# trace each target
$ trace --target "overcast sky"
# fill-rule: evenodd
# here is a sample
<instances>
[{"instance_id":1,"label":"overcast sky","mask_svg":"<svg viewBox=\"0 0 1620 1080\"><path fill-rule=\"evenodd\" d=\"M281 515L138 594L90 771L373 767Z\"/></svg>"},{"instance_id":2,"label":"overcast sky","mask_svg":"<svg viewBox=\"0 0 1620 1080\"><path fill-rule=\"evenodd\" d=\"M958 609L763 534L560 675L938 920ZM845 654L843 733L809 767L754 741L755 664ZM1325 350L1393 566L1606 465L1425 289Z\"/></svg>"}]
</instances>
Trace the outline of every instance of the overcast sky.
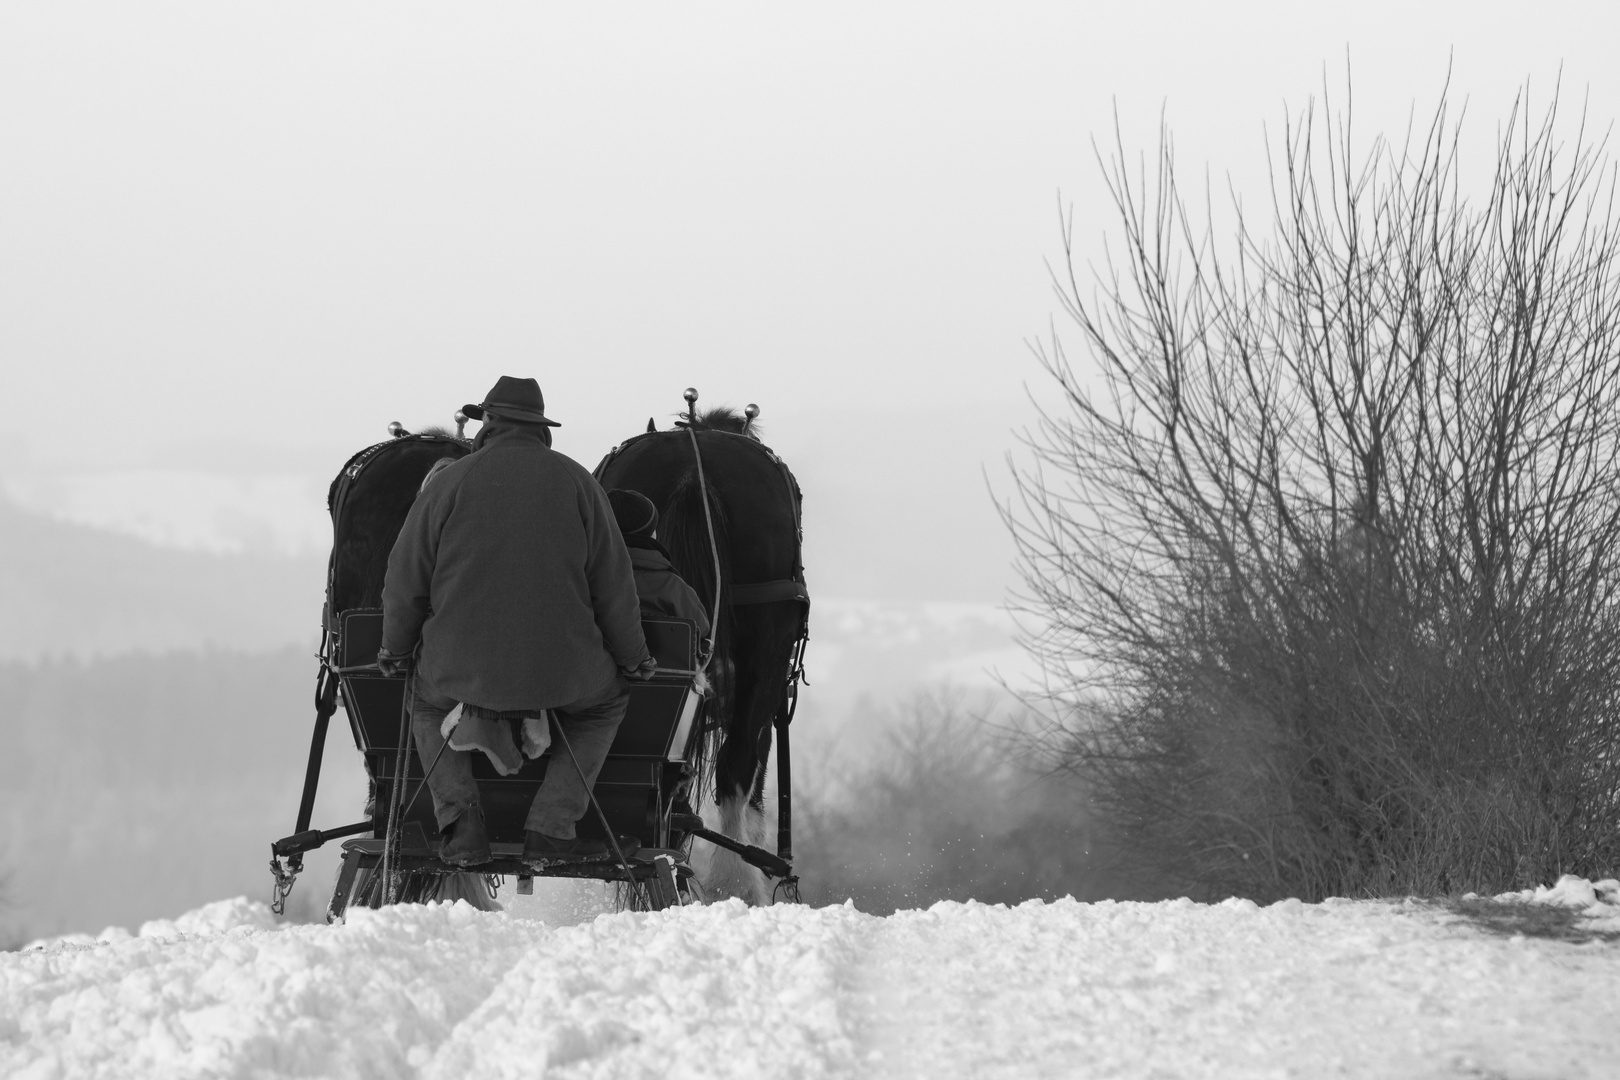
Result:
<instances>
[{"instance_id":1,"label":"overcast sky","mask_svg":"<svg viewBox=\"0 0 1620 1080\"><path fill-rule=\"evenodd\" d=\"M864 470L903 490L912 477L886 475L896 437L912 440L905 468L927 468L929 438L955 471L925 492L934 504L958 491L982 524L991 516L978 467L1009 447L1026 381L1039 379L1024 342L1044 333L1053 310L1043 261L1059 254L1058 194L1075 205L1081 252L1096 256L1107 224L1090 140L1110 137L1116 108L1128 147L1152 152L1162 111L1185 169L1264 195L1264 134L1353 67L1360 130L1392 129L1433 103L1448 71L1485 144L1522 82L1587 99L1600 128L1620 111L1614 4L1405 3L672 5L148 4L0 3L0 405L11 446L1 472L18 492L64 473L179 467L331 476L344 454L379 438L387 421L442 422L505 373L539 377L564 448L588 464L655 414L666 424L689 383L711 401L759 402L773 443L802 473ZM1003 559L988 539L963 558Z\"/></svg>"}]
</instances>

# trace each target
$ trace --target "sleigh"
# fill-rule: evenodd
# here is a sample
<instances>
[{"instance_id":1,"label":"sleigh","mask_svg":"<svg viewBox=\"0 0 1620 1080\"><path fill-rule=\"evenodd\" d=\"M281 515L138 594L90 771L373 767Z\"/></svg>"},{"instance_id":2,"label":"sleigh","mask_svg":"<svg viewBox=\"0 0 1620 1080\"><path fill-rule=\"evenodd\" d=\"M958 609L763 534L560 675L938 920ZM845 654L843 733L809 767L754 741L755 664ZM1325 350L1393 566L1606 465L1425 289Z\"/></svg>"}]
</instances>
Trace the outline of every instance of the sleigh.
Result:
<instances>
[{"instance_id":1,"label":"sleigh","mask_svg":"<svg viewBox=\"0 0 1620 1080\"><path fill-rule=\"evenodd\" d=\"M694 683L697 666L695 625L686 620L643 620L643 630L659 669L648 681L631 684L629 706L595 784L594 794L601 816L590 812L578 825L579 835L606 839L603 818L615 835L637 836L644 846L622 862L563 864L547 871L551 875L634 881L655 908L679 902L690 874L682 847L694 824L677 809L677 799L692 786L702 731L702 697ZM418 755L408 750L401 773L400 740L408 680L381 674L375 661L383 623L380 609L341 612L334 650L338 660L339 699L372 782L374 814L365 824L372 838L348 840L328 915L336 919L357 898L365 902L383 885L376 874L388 860L387 817L399 784L400 811L393 815L399 873L422 888L459 869L440 862L438 832ZM511 775L501 776L482 753L471 756L494 859L476 868L477 874L516 877L521 894L533 873L519 861L529 807L549 768L573 768L571 760L555 745Z\"/></svg>"},{"instance_id":2,"label":"sleigh","mask_svg":"<svg viewBox=\"0 0 1620 1080\"><path fill-rule=\"evenodd\" d=\"M381 585L387 557L417 491L435 463L471 452L467 441L450 435L397 433L395 438L358 454L344 467L328 496L336 536L329 572L315 722L295 832L272 843L271 868L276 880L274 906L279 913L302 866L304 853L341 841L342 861L326 917L339 920L350 906L460 898L487 903L502 878L515 878L519 894L531 891L533 875L621 882L629 905L655 909L685 902L695 890L687 855L692 837L703 837L782 877L790 872L780 857L706 829L691 808L704 771L704 697L700 691L697 630L691 621L646 618L642 629L658 669L648 680L631 682L629 706L593 788L591 807L576 828L583 837L635 836L641 847L605 861L552 864L537 872L520 861L527 811L548 769L576 767L557 743L510 775L500 775L482 754L471 755L493 860L469 869L446 864L420 759L413 746L407 712L407 677L384 674L376 660L382 637ZM327 830L310 827L329 721L341 707L371 783L366 819Z\"/></svg>"}]
</instances>

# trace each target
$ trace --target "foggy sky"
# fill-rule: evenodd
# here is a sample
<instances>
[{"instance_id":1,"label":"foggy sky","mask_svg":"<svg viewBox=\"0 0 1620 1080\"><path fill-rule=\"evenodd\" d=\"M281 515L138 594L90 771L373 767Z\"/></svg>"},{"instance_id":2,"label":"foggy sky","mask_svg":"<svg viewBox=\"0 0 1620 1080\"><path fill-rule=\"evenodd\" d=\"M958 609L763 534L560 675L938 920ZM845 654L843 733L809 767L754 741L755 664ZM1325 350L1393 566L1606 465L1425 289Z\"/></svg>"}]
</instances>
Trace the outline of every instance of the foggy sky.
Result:
<instances>
[{"instance_id":1,"label":"foggy sky","mask_svg":"<svg viewBox=\"0 0 1620 1080\"><path fill-rule=\"evenodd\" d=\"M1109 135L1117 104L1130 146L1151 151L1161 108L1191 169L1256 177L1264 126L1341 79L1349 50L1363 131L1431 102L1452 59L1457 90L1490 127L1525 77L1586 91L1600 120L1616 113L1613 5L1440 4L1243 4L1237 16L1202 4L667 6L293 4L4 5L0 10L0 320L6 428L23 434L33 458L58 451L41 414L63 409L136 445L287 434L348 445L376 434L372 414L430 421L509 371L536 374L565 420L610 424L672 411L681 385L791 415L848 403L925 406L1016 400L1032 372L1021 341L1042 332L1051 311L1042 259L1057 254L1057 192L1078 203L1087 246L1103 226L1089 138ZM79 448L92 463L118 449Z\"/></svg>"},{"instance_id":2,"label":"foggy sky","mask_svg":"<svg viewBox=\"0 0 1620 1080\"><path fill-rule=\"evenodd\" d=\"M888 487L874 533L953 531L972 588L941 564L905 595L994 600L1012 579L985 482L1030 414L1024 390L1051 397L1026 349L1054 317L1045 261L1059 256L1059 199L1073 206L1081 257L1100 261L1108 225L1091 139L1110 145L1116 112L1128 152L1152 154L1162 116L1188 177L1264 200L1266 134L1353 69L1359 131L1395 131L1431 106L1448 73L1483 147L1524 79L1589 106L1601 127L1617 112L1613 6L1416 3L1202 5L638 5L22 4L0 4L0 411L12 440L0 478L33 508L106 524L144 513L161 535L187 496L211 498L198 472L235 478L277 523L302 514L318 548L323 486L348 453L381 437L386 422L440 423L506 373L538 377L559 420L559 447L588 464L654 416L667 426L689 384L709 402L760 403L770 443L802 473L821 471L807 511L846 527L869 511L838 486ZM869 585L832 565L834 593L857 595Z\"/></svg>"}]
</instances>

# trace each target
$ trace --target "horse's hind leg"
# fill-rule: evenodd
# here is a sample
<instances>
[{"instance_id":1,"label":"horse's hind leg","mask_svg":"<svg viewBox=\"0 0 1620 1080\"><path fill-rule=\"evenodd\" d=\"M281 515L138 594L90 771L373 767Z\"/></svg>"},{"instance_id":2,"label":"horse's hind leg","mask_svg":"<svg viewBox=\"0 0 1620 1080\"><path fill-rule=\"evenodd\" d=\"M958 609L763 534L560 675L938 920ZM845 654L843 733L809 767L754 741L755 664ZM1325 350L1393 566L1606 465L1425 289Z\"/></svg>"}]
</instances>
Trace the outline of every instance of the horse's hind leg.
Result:
<instances>
[{"instance_id":1,"label":"horse's hind leg","mask_svg":"<svg viewBox=\"0 0 1620 1080\"><path fill-rule=\"evenodd\" d=\"M772 901L771 889L764 875L732 852L711 845L712 855L701 881L705 897L710 900L736 897L753 906L768 906ZM760 766L754 781L737 787L728 787L718 792L718 831L731 838L756 846L762 846L766 831L762 805L755 804L754 790L762 781L764 770Z\"/></svg>"},{"instance_id":2,"label":"horse's hind leg","mask_svg":"<svg viewBox=\"0 0 1620 1080\"><path fill-rule=\"evenodd\" d=\"M754 752L756 764L750 791L749 804L763 815L764 792L768 776L773 741L771 724L767 721L758 725L754 739Z\"/></svg>"},{"instance_id":3,"label":"horse's hind leg","mask_svg":"<svg viewBox=\"0 0 1620 1080\"><path fill-rule=\"evenodd\" d=\"M440 884L437 899L447 902L462 900L483 911L500 911L502 907L491 894L485 875L474 873L456 873L443 876Z\"/></svg>"}]
</instances>

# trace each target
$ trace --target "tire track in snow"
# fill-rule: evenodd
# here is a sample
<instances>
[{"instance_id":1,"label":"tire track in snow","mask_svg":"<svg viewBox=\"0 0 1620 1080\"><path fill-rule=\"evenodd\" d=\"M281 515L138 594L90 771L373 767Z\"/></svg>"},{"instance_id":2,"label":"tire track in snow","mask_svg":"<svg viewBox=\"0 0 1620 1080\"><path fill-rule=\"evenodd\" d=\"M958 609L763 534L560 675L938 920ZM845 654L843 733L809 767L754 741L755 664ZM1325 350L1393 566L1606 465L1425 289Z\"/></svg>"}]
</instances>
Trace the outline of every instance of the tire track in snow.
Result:
<instances>
[{"instance_id":1,"label":"tire track in snow","mask_svg":"<svg viewBox=\"0 0 1620 1080\"><path fill-rule=\"evenodd\" d=\"M1236 899L1220 905L1063 902L1007 908L948 903L875 921L868 966L854 993L867 1007L856 1033L856 1053L868 1077L943 1079L957 1077L1365 1077L1371 1079L1467 1076L1611 1078L1620 1055L1620 948L1478 938L1411 906L1340 901L1314 906L1288 900L1265 909Z\"/></svg>"},{"instance_id":2,"label":"tire track in snow","mask_svg":"<svg viewBox=\"0 0 1620 1080\"><path fill-rule=\"evenodd\" d=\"M739 901L653 913L623 913L556 930L539 921L445 904L353 912L348 925L275 928L265 907L236 900L143 928L140 938L109 930L100 944L59 943L42 951L0 955L0 1075L37 1080L72 1077L600 1077L804 1078L863 1077L1479 1077L1612 1077L1620 1052L1620 946L1484 937L1418 904L1354 903L1251 905L1029 903L1013 909L949 903L878 919L848 907L747 909Z\"/></svg>"},{"instance_id":3,"label":"tire track in snow","mask_svg":"<svg viewBox=\"0 0 1620 1080\"><path fill-rule=\"evenodd\" d=\"M851 965L858 924L869 919L849 907L818 909L794 906L753 909L733 900L707 906L601 917L591 923L560 930L524 955L478 1009L461 1023L421 1071L425 1080L478 1076L482 1080L524 1077L591 1078L746 1078L752 1080L848 1076L852 1050L840 987Z\"/></svg>"},{"instance_id":4,"label":"tire track in snow","mask_svg":"<svg viewBox=\"0 0 1620 1080\"><path fill-rule=\"evenodd\" d=\"M0 1075L16 1080L52 1080L56 1078L320 1076L391 1079L410 1074L414 1066L487 998L511 965L554 932L540 923L490 918L464 904L352 910L346 925L276 928L265 906L240 899L213 904L174 921L149 922L138 936L110 930L94 945L70 945L5 957L0 966Z\"/></svg>"}]
</instances>

